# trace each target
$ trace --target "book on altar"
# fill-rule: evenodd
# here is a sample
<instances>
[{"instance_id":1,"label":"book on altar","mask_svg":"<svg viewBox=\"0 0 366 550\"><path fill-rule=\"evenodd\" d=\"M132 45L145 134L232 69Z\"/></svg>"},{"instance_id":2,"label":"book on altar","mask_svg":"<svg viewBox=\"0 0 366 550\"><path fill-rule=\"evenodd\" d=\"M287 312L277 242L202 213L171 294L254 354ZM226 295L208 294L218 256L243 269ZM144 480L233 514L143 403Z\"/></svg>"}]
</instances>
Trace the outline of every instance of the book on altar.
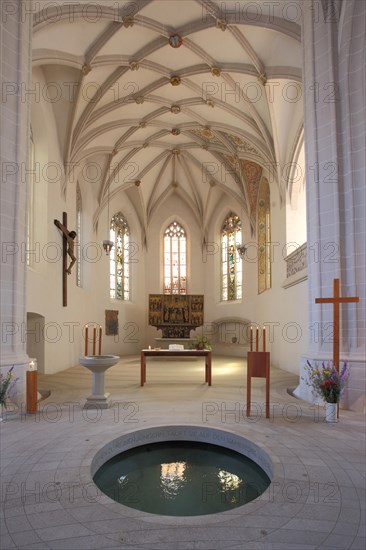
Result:
<instances>
[{"instance_id":1,"label":"book on altar","mask_svg":"<svg viewBox=\"0 0 366 550\"><path fill-rule=\"evenodd\" d=\"M180 344L169 344L169 350L182 351L184 350L184 345Z\"/></svg>"}]
</instances>

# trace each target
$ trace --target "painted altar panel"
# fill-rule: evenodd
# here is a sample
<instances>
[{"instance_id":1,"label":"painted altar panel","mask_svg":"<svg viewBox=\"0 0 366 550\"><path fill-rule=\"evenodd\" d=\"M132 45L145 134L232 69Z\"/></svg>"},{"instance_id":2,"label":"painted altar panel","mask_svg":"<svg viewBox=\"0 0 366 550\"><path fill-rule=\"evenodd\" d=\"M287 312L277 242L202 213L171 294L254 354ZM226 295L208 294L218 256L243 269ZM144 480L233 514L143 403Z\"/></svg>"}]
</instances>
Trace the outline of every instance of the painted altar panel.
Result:
<instances>
[{"instance_id":1,"label":"painted altar panel","mask_svg":"<svg viewBox=\"0 0 366 550\"><path fill-rule=\"evenodd\" d=\"M203 325L204 321L204 295L177 295L155 294L149 294L149 324L163 331L163 338L189 338L189 334L191 330Z\"/></svg>"}]
</instances>

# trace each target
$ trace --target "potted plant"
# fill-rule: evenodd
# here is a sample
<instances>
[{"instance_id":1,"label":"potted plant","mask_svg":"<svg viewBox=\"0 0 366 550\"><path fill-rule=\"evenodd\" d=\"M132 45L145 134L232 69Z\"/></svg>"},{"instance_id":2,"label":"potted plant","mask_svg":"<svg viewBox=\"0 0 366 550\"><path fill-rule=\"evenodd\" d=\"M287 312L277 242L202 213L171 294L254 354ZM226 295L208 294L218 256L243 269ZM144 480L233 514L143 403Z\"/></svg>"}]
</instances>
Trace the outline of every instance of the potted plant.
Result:
<instances>
[{"instance_id":1,"label":"potted plant","mask_svg":"<svg viewBox=\"0 0 366 550\"><path fill-rule=\"evenodd\" d=\"M331 422L336 422L337 414L337 405L341 398L344 391L346 381L348 377L348 370L346 362L340 372L329 362L325 365L324 361L320 367L316 363L314 368L308 360L305 366L307 371L308 377L305 381L312 389L314 395L320 396L326 402L326 421Z\"/></svg>"},{"instance_id":2,"label":"potted plant","mask_svg":"<svg viewBox=\"0 0 366 550\"><path fill-rule=\"evenodd\" d=\"M190 346L191 349L202 350L210 350L212 349L210 340L205 336L197 336L194 341Z\"/></svg>"}]
</instances>

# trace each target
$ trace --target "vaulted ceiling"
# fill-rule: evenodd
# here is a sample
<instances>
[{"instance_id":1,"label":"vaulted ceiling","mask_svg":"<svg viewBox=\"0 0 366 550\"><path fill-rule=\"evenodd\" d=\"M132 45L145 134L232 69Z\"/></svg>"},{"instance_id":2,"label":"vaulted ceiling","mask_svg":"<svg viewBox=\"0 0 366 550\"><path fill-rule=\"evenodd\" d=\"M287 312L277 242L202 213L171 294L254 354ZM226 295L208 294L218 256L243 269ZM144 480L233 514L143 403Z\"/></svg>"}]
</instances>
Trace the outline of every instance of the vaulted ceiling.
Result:
<instances>
[{"instance_id":1,"label":"vaulted ceiling","mask_svg":"<svg viewBox=\"0 0 366 550\"><path fill-rule=\"evenodd\" d=\"M99 170L97 198L99 206L94 213L95 225L110 193L110 202L121 190L129 196L146 234L155 211L171 194L177 194L191 209L204 232L209 220L224 194L232 197L255 228L255 195L262 177L266 177L272 186L277 186L283 199L288 184L290 163L294 161L302 141L303 110L301 80L300 13L295 2L238 1L170 0L106 0L91 3L81 0L77 2L36 2L40 10L34 15L33 66L41 66L48 82L57 83L63 91L63 99L52 104L58 115L58 135L65 165L65 193L72 170L74 176L85 163L97 165Z\"/></svg>"}]
</instances>

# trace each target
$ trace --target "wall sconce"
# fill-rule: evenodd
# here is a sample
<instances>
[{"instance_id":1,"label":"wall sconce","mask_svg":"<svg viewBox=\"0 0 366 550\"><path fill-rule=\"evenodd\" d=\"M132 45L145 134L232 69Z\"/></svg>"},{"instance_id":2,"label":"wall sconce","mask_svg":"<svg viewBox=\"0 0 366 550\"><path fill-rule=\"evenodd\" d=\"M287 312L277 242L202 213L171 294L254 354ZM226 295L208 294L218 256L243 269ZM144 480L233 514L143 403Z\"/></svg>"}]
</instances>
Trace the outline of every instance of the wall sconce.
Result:
<instances>
[{"instance_id":1,"label":"wall sconce","mask_svg":"<svg viewBox=\"0 0 366 550\"><path fill-rule=\"evenodd\" d=\"M236 247L239 255L241 259L243 259L245 255L245 253L247 249L246 245L242 244L237 244Z\"/></svg>"},{"instance_id":2,"label":"wall sconce","mask_svg":"<svg viewBox=\"0 0 366 550\"><path fill-rule=\"evenodd\" d=\"M103 248L105 251L107 256L109 256L109 254L114 245L114 243L110 240L103 240Z\"/></svg>"}]
</instances>

